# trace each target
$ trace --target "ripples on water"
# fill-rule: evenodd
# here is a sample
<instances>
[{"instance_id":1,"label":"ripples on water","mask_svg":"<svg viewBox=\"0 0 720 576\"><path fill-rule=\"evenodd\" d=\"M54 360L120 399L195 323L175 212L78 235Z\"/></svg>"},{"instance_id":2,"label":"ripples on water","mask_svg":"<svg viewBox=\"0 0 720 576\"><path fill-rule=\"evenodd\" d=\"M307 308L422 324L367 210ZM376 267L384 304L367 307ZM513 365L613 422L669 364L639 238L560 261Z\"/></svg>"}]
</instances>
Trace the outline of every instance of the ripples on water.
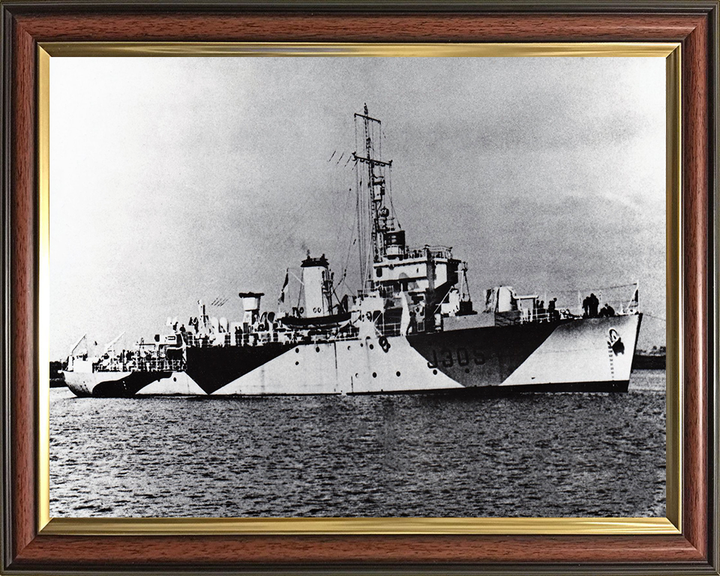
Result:
<instances>
[{"instance_id":1,"label":"ripples on water","mask_svg":"<svg viewBox=\"0 0 720 576\"><path fill-rule=\"evenodd\" d=\"M77 398L67 389L51 389L50 504L52 517L105 516L111 517L360 516L490 517L495 516L665 516L665 375L663 371L634 371L628 394L530 394L513 398L489 399L415 395L381 396L276 397L241 399L173 398L116 399Z\"/></svg>"}]
</instances>

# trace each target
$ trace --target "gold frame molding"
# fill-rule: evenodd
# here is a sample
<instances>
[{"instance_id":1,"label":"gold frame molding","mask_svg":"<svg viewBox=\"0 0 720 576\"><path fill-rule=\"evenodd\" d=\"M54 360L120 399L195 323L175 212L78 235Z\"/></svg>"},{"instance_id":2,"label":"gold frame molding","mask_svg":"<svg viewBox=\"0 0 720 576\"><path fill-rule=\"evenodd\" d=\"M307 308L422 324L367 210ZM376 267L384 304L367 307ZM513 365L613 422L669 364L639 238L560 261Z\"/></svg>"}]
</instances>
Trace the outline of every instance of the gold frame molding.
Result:
<instances>
[{"instance_id":1,"label":"gold frame molding","mask_svg":"<svg viewBox=\"0 0 720 576\"><path fill-rule=\"evenodd\" d=\"M38 437L37 524L42 535L219 535L355 535L359 534L406 535L492 534L515 535L610 535L681 534L683 395L682 375L683 354L680 330L682 326L682 232L681 81L681 43L626 42L435 44L307 43L66 42L41 42L38 47L38 118L37 167L39 191L39 345ZM666 172L667 208L666 215L667 263L666 518L231 518L51 518L49 512L49 139L50 57L171 57L194 56L232 57L262 56L307 57L315 56L382 57L664 57L666 61Z\"/></svg>"}]
</instances>

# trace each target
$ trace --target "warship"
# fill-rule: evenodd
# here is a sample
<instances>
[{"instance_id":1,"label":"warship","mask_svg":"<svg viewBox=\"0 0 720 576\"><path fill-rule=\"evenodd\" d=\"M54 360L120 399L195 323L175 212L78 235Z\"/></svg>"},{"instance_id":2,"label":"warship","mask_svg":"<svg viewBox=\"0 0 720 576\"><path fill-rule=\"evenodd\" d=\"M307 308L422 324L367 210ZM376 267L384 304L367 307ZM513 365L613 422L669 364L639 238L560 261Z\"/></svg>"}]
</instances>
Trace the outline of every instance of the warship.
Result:
<instances>
[{"instance_id":1,"label":"warship","mask_svg":"<svg viewBox=\"0 0 720 576\"><path fill-rule=\"evenodd\" d=\"M627 392L642 315L639 310L637 284L626 284L628 298L611 301L593 293L566 307L537 294L521 295L508 285L485 289L479 311L470 297L467 263L455 257L451 247L430 245L409 246L392 207L390 180L392 161L381 157L381 120L370 116L366 105L363 112L354 114L357 150L351 155L356 175L356 211L360 285L354 294L340 295L327 257L307 254L296 275L287 270L276 310L262 310L262 292L239 292L244 316L236 321L211 316L202 300L186 325L169 319L162 331L129 347L119 347L120 336L106 345L101 353L92 353L85 335L71 349L64 374L66 384L76 396L125 397L168 395L230 396L427 393L454 393L504 395L531 392ZM291 279L297 285L298 298L289 298Z\"/></svg>"}]
</instances>

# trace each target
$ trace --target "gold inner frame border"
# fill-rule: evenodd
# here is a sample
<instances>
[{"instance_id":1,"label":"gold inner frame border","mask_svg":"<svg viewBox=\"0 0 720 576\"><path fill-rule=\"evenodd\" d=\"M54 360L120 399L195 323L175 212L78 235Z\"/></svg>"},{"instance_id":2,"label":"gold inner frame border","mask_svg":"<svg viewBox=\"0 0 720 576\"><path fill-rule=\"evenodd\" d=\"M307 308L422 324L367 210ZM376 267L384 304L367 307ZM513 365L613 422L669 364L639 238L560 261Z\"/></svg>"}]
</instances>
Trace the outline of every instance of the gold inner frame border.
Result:
<instances>
[{"instance_id":1,"label":"gold inner frame border","mask_svg":"<svg viewBox=\"0 0 720 576\"><path fill-rule=\"evenodd\" d=\"M681 379L683 359L682 340L682 256L681 43L620 42L588 43L463 43L450 44L296 43L80 42L42 42L38 45L37 68L38 123L37 127L38 223L38 357L37 408L38 424L37 477L38 529L42 535L344 535L370 534L435 535L463 534L548 535L558 534L607 535L679 534L682 530L682 435L683 383ZM666 263L667 300L666 471L666 518L536 518L144 518L50 518L49 427L49 140L50 57L185 57L570 57L661 57L666 59Z\"/></svg>"}]
</instances>

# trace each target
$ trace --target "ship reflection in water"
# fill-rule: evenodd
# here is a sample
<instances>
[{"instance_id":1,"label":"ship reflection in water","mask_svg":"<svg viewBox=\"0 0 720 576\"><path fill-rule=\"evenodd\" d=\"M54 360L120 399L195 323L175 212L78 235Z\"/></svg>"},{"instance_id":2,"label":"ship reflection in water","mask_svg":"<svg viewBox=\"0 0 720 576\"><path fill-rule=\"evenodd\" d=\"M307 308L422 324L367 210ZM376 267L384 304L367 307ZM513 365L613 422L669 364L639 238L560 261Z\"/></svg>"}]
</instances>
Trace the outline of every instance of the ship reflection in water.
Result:
<instances>
[{"instance_id":1,"label":"ship reflection in water","mask_svg":"<svg viewBox=\"0 0 720 576\"><path fill-rule=\"evenodd\" d=\"M77 398L67 389L51 389L50 510L52 517L105 517L355 516L486 517L509 516L665 516L665 371L656 370L633 371L628 394L531 394L508 398L459 398L424 395L267 397L214 400L206 398L175 398L115 399Z\"/></svg>"}]
</instances>

